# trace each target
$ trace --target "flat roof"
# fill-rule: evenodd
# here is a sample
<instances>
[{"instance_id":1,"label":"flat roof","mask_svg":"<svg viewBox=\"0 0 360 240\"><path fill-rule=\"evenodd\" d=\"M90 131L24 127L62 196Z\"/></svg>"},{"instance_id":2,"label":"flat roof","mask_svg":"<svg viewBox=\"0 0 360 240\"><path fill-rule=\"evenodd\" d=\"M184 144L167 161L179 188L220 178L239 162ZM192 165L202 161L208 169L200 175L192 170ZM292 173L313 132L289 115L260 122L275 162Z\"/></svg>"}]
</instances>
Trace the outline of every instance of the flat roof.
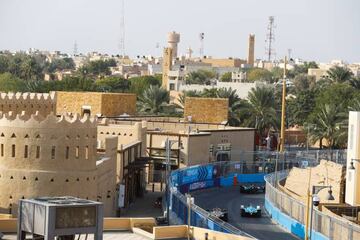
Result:
<instances>
[{"instance_id":1,"label":"flat roof","mask_svg":"<svg viewBox=\"0 0 360 240\"><path fill-rule=\"evenodd\" d=\"M117 239L136 240L149 240L149 239L140 235L127 231L107 231L103 233L103 240L113 240ZM9 234L4 234L4 235L2 239L5 240L17 240L17 235L16 233L13 233ZM93 234L89 234L87 238L87 240L92 240L94 239L94 235ZM84 234L83 234L80 236L80 240L84 240L86 239L86 235ZM77 237L74 239L78 239Z\"/></svg>"}]
</instances>

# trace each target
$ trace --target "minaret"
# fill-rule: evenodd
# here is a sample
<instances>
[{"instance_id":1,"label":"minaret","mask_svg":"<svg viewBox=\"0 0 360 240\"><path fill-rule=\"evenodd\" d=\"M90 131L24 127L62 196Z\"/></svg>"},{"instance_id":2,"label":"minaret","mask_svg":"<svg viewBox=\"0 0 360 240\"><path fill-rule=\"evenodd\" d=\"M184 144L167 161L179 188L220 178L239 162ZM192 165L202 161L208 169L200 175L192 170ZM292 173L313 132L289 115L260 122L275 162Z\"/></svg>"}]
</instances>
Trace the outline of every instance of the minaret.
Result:
<instances>
[{"instance_id":1,"label":"minaret","mask_svg":"<svg viewBox=\"0 0 360 240\"><path fill-rule=\"evenodd\" d=\"M172 55L173 49L169 47L165 48L164 47L163 55L162 72L162 88L167 89L168 89L168 76L170 69L171 71L172 63Z\"/></svg>"},{"instance_id":2,"label":"minaret","mask_svg":"<svg viewBox=\"0 0 360 240\"><path fill-rule=\"evenodd\" d=\"M168 43L168 47L172 49L172 58L176 59L177 58L178 50L178 44L180 41L180 34L174 31L169 33L168 32L167 39Z\"/></svg>"},{"instance_id":3,"label":"minaret","mask_svg":"<svg viewBox=\"0 0 360 240\"><path fill-rule=\"evenodd\" d=\"M250 34L249 36L248 45L248 54L247 63L252 66L254 65L255 56L254 55L255 36L254 34Z\"/></svg>"}]
</instances>

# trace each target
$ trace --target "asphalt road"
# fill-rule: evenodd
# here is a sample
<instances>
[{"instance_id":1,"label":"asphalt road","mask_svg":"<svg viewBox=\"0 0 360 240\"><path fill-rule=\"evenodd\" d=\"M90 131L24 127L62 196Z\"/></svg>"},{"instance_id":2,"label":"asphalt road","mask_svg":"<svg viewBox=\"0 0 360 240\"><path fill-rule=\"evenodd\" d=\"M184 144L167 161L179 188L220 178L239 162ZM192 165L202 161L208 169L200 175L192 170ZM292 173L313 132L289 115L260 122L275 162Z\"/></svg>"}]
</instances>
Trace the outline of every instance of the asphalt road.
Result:
<instances>
[{"instance_id":1,"label":"asphalt road","mask_svg":"<svg viewBox=\"0 0 360 240\"><path fill-rule=\"evenodd\" d=\"M195 204L204 209L211 209L216 207L228 209L228 213L229 223L238 228L261 240L298 240L299 238L285 231L278 225L273 223L266 213L264 207L264 194L245 194L239 192L239 186L235 187L215 188L210 189L200 190L192 193L195 199ZM240 206L250 204L261 206L262 212L262 217L258 218L240 217Z\"/></svg>"}]
</instances>

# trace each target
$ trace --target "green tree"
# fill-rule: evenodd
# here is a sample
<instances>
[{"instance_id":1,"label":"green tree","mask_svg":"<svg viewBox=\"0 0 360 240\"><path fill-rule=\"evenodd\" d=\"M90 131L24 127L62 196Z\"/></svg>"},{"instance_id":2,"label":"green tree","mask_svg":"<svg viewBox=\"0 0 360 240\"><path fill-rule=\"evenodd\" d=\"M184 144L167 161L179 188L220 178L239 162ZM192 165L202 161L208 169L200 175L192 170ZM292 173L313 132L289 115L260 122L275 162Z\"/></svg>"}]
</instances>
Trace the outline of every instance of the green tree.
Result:
<instances>
[{"instance_id":1,"label":"green tree","mask_svg":"<svg viewBox=\"0 0 360 240\"><path fill-rule=\"evenodd\" d=\"M157 76L143 76L139 77L134 77L127 80L130 82L130 92L134 93L138 96L142 95L143 92L151 86L160 86L161 84L161 77Z\"/></svg>"},{"instance_id":2,"label":"green tree","mask_svg":"<svg viewBox=\"0 0 360 240\"><path fill-rule=\"evenodd\" d=\"M220 88L219 90L218 88L217 94L216 94L218 98L227 98L229 102L228 113L228 124L231 126L238 126L240 123L240 121L238 117L238 112L241 107L243 107L243 105L240 98L239 97L236 93L236 90L234 90L231 88Z\"/></svg>"},{"instance_id":3,"label":"green tree","mask_svg":"<svg viewBox=\"0 0 360 240\"><path fill-rule=\"evenodd\" d=\"M347 135L346 137L347 132L345 126L344 128L344 123L346 119L346 114L343 110L343 106L339 105L331 104L323 104L319 109L319 111L314 114L309 122L305 125L308 130L309 128L309 137L312 142L320 141L320 147L322 147L322 143L325 138L327 140L330 149L344 145L346 141Z\"/></svg>"},{"instance_id":4,"label":"green tree","mask_svg":"<svg viewBox=\"0 0 360 240\"><path fill-rule=\"evenodd\" d=\"M293 80L294 86L294 90L297 92L305 91L307 90L311 90L315 88L315 82L316 82L314 77L313 76L309 76L306 74L302 74L304 73L296 75L294 79Z\"/></svg>"},{"instance_id":5,"label":"green tree","mask_svg":"<svg viewBox=\"0 0 360 240\"><path fill-rule=\"evenodd\" d=\"M199 69L201 70L190 72L186 77L186 84L197 84L206 85L210 85L212 79L216 78L217 76L216 72L203 69Z\"/></svg>"},{"instance_id":6,"label":"green tree","mask_svg":"<svg viewBox=\"0 0 360 240\"><path fill-rule=\"evenodd\" d=\"M129 91L130 87L130 81L120 77L113 76L109 76L95 81L95 86L98 91L107 92L125 92Z\"/></svg>"},{"instance_id":7,"label":"green tree","mask_svg":"<svg viewBox=\"0 0 360 240\"><path fill-rule=\"evenodd\" d=\"M351 86L356 89L359 90L360 90L360 77L353 77L355 78L351 78L349 81L350 86Z\"/></svg>"},{"instance_id":8,"label":"green tree","mask_svg":"<svg viewBox=\"0 0 360 240\"><path fill-rule=\"evenodd\" d=\"M271 79L270 83L276 82L280 80L281 79L283 79L283 76L284 70L279 67L275 67L271 69L272 78Z\"/></svg>"},{"instance_id":9,"label":"green tree","mask_svg":"<svg viewBox=\"0 0 360 240\"><path fill-rule=\"evenodd\" d=\"M55 71L70 70L74 70L75 68L75 64L72 58L62 58L60 59L56 59L51 62L47 68L47 71L50 73L54 73Z\"/></svg>"},{"instance_id":10,"label":"green tree","mask_svg":"<svg viewBox=\"0 0 360 240\"><path fill-rule=\"evenodd\" d=\"M265 134L266 130L271 128L278 129L278 122L276 114L275 107L274 92L272 88L262 87L256 87L251 90L248 95L248 104L244 104L243 108L240 110L239 115L240 121L244 123L245 126L250 127L254 127L258 130L261 135Z\"/></svg>"},{"instance_id":11,"label":"green tree","mask_svg":"<svg viewBox=\"0 0 360 240\"><path fill-rule=\"evenodd\" d=\"M24 89L24 82L20 79L16 77L10 73L4 73L0 74L0 91L3 92L22 92Z\"/></svg>"},{"instance_id":12,"label":"green tree","mask_svg":"<svg viewBox=\"0 0 360 240\"><path fill-rule=\"evenodd\" d=\"M310 114L311 114L315 107L315 100L316 92L314 91L308 90L305 90L298 92L295 98L290 98L292 99L287 100L287 118L289 125L296 125L294 124L302 125L305 123L309 115Z\"/></svg>"},{"instance_id":13,"label":"green tree","mask_svg":"<svg viewBox=\"0 0 360 240\"><path fill-rule=\"evenodd\" d=\"M139 111L143 113L158 114L162 112L168 103L169 101L169 92L164 89L157 86L152 85L147 89L145 90L139 98L138 103L138 107Z\"/></svg>"},{"instance_id":14,"label":"green tree","mask_svg":"<svg viewBox=\"0 0 360 240\"><path fill-rule=\"evenodd\" d=\"M272 80L272 73L269 71L265 69L257 68L253 68L249 70L247 74L247 80L250 82L260 81L264 81L271 82Z\"/></svg>"},{"instance_id":15,"label":"green tree","mask_svg":"<svg viewBox=\"0 0 360 240\"><path fill-rule=\"evenodd\" d=\"M334 82L339 83L343 83L350 80L352 78L353 74L349 69L342 67L337 66L330 68L327 72L329 79L330 79Z\"/></svg>"},{"instance_id":16,"label":"green tree","mask_svg":"<svg viewBox=\"0 0 360 240\"><path fill-rule=\"evenodd\" d=\"M231 82L232 78L232 73L231 72L227 72L223 74L220 79L222 82Z\"/></svg>"}]
</instances>

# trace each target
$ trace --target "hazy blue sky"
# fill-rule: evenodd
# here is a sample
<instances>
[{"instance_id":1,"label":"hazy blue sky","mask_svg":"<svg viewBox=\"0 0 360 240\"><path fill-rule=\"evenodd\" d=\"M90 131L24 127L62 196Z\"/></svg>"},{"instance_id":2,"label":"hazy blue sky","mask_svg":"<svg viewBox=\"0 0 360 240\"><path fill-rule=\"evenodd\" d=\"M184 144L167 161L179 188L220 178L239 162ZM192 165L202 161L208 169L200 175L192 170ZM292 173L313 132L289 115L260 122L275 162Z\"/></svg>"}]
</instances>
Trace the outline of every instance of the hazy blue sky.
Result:
<instances>
[{"instance_id":1,"label":"hazy blue sky","mask_svg":"<svg viewBox=\"0 0 360 240\"><path fill-rule=\"evenodd\" d=\"M161 50L156 48L157 41L162 48L166 43L166 33L173 30L181 33L181 40L179 48L179 53L185 53L185 49L190 46L194 49L194 53L198 56L200 43L198 36L200 32L205 32L205 54L217 57L235 57L246 58L247 39L249 33L254 33L256 37L256 58L263 58L265 50L265 36L269 15L275 16L276 30L276 36L275 47L278 59L287 53L287 49L292 48L293 56L309 60L328 61L332 59L341 59L351 62L360 62L360 0L125 0L126 53L132 56L140 54L159 54ZM72 53L75 40L78 42L78 52L98 51L113 54L119 53L121 0L0 0L0 49L25 50L31 47L40 49L57 50Z\"/></svg>"}]
</instances>

